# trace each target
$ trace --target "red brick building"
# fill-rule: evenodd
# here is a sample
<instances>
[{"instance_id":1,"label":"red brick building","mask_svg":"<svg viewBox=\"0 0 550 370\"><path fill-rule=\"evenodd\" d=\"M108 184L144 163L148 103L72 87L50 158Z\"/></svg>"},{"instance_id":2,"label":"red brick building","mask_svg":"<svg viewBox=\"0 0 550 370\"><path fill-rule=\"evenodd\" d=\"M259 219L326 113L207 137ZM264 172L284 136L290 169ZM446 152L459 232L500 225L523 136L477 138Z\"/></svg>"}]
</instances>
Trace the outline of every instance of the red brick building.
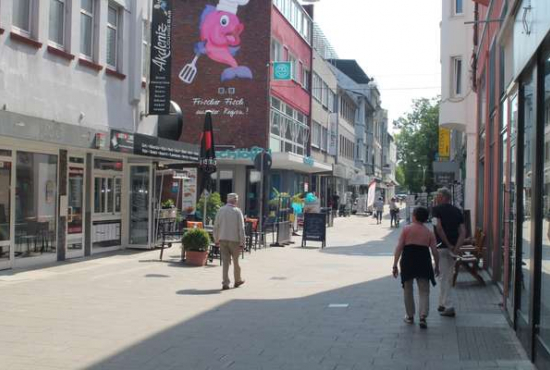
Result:
<instances>
[{"instance_id":1,"label":"red brick building","mask_svg":"<svg viewBox=\"0 0 550 370\"><path fill-rule=\"evenodd\" d=\"M314 172L331 171L331 167L316 163L309 157L310 117L311 102L312 24L310 14L295 0L257 1L237 0L174 1L172 80L172 98L183 110L184 126L181 140L193 142L199 139L206 110L212 110L219 169L212 179L223 198L229 192L241 193L242 205L248 214L256 214L258 210L257 202L259 175L253 168L253 158L263 149L272 151L273 167L269 179L269 187L293 194L304 192L308 187L309 175ZM272 77L272 61L290 61L292 66L292 79L288 81L273 81Z\"/></svg>"}]
</instances>

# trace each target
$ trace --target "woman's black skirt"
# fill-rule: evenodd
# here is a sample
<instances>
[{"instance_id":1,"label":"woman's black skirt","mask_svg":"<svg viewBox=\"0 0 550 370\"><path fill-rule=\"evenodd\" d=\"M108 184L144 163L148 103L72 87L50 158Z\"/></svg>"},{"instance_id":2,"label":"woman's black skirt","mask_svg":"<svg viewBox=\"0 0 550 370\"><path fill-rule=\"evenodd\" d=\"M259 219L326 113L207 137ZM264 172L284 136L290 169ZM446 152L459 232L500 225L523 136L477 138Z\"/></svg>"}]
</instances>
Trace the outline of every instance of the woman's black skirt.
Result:
<instances>
[{"instance_id":1,"label":"woman's black skirt","mask_svg":"<svg viewBox=\"0 0 550 370\"><path fill-rule=\"evenodd\" d=\"M434 286L436 285L429 246L405 245L400 261L401 275L401 280L402 284L409 280L417 278L418 279L423 279L430 280Z\"/></svg>"}]
</instances>

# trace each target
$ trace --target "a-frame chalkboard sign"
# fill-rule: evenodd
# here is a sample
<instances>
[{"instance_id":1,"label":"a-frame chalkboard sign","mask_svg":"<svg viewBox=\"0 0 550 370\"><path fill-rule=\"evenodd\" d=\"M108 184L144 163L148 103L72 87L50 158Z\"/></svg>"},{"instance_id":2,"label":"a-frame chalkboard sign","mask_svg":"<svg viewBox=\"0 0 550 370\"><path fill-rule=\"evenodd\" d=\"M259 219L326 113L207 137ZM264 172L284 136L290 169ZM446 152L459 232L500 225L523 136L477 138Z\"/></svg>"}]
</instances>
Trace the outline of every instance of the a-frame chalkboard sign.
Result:
<instances>
[{"instance_id":1,"label":"a-frame chalkboard sign","mask_svg":"<svg viewBox=\"0 0 550 370\"><path fill-rule=\"evenodd\" d=\"M326 247L326 219L327 215L323 213L305 213L304 218L302 236L302 247L305 247L307 241L314 241L322 243L322 248Z\"/></svg>"}]
</instances>

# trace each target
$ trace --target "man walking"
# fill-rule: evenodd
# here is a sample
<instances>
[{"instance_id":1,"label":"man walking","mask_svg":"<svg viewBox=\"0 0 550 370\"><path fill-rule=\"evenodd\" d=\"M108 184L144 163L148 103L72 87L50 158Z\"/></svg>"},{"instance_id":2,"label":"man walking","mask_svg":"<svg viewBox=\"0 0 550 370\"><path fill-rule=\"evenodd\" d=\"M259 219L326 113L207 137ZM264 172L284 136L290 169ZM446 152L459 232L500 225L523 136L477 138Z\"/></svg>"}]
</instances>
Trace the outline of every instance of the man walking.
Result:
<instances>
[{"instance_id":1,"label":"man walking","mask_svg":"<svg viewBox=\"0 0 550 370\"><path fill-rule=\"evenodd\" d=\"M374 203L374 207L376 211L376 214L377 224L381 224L384 207L384 202L382 197L379 197L377 201Z\"/></svg>"},{"instance_id":2,"label":"man walking","mask_svg":"<svg viewBox=\"0 0 550 370\"><path fill-rule=\"evenodd\" d=\"M234 267L234 287L237 288L246 282L241 277L241 272L239 264L239 257L245 244L245 238L244 219L241 210L237 207L238 199L238 195L234 193L227 194L227 204L221 208L216 215L214 227L214 238L215 242L220 248L221 255L223 266L223 273L222 290L229 289L230 280L229 279L229 267L232 258Z\"/></svg>"},{"instance_id":3,"label":"man walking","mask_svg":"<svg viewBox=\"0 0 550 370\"><path fill-rule=\"evenodd\" d=\"M455 310L451 299L454 262L454 257L464 242L466 232L463 215L460 209L450 204L452 197L450 191L446 188L442 188L438 190L437 199L437 205L431 209L435 224L435 233L438 244L440 259L440 293L438 310L441 316L455 317Z\"/></svg>"}]
</instances>

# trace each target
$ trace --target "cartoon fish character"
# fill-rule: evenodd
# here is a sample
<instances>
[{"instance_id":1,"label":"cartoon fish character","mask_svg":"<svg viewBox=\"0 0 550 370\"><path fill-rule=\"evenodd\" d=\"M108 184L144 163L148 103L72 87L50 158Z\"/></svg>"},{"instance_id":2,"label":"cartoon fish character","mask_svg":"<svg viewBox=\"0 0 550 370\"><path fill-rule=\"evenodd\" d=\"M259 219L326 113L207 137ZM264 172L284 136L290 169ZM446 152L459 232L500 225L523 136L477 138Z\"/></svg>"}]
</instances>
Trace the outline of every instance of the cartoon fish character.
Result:
<instances>
[{"instance_id":1,"label":"cartoon fish character","mask_svg":"<svg viewBox=\"0 0 550 370\"><path fill-rule=\"evenodd\" d=\"M240 65L235 58L240 48L241 40L241 35L244 30L244 26L236 15L238 6L247 4L250 0L220 0L218 6L207 5L201 16L200 23L200 33L201 41L195 45L195 51L196 55L206 54L211 60L230 66L221 75L222 82L239 78L244 79L252 79L253 75L251 71L248 67Z\"/></svg>"}]
</instances>

